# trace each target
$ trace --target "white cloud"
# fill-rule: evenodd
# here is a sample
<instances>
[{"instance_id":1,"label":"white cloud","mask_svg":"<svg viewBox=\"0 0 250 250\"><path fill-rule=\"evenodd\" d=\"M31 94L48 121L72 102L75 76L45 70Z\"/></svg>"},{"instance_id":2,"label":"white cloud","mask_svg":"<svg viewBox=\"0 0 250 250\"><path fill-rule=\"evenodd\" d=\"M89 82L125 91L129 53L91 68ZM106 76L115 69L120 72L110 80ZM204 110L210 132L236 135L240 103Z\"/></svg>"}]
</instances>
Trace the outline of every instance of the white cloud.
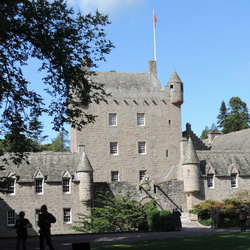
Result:
<instances>
[{"instance_id":1,"label":"white cloud","mask_svg":"<svg viewBox=\"0 0 250 250\"><path fill-rule=\"evenodd\" d=\"M110 14L115 12L119 12L127 9L141 2L146 1L144 0L68 0L68 4L74 7L78 7L83 13L95 12L97 10L102 13L105 14Z\"/></svg>"}]
</instances>

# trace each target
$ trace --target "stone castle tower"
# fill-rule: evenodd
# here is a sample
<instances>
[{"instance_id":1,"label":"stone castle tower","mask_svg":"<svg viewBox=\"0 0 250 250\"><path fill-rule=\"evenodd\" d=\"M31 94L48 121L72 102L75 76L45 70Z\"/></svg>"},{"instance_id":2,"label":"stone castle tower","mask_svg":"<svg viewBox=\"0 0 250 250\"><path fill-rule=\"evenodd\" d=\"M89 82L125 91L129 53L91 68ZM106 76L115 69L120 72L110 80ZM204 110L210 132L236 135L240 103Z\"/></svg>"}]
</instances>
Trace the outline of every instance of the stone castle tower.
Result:
<instances>
[{"instance_id":1,"label":"stone castle tower","mask_svg":"<svg viewBox=\"0 0 250 250\"><path fill-rule=\"evenodd\" d=\"M109 72L97 72L91 76L92 80L99 83L104 84L107 92L112 94L106 101L98 104L93 102L88 107L84 107L86 113L97 115L96 122L83 127L82 131L71 129L71 152L77 152L77 146L81 143L85 145L86 152L94 170L94 182L100 182L127 181L137 186L146 171L148 176L156 182L162 181L172 167L178 165L180 154L180 141L182 136L181 123L181 106L183 102L183 84L177 72L173 72L168 83L162 87L156 74L156 63L153 59L148 62L149 73L127 73L111 71Z\"/></svg>"}]
</instances>

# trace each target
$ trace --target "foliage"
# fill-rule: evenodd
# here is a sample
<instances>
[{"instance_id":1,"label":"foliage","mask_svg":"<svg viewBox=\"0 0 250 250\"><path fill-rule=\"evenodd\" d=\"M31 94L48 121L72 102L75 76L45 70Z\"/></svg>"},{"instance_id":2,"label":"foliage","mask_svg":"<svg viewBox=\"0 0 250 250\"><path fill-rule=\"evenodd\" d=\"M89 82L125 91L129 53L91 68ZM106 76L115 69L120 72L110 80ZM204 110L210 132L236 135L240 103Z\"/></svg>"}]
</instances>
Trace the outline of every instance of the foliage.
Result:
<instances>
[{"instance_id":1,"label":"foliage","mask_svg":"<svg viewBox=\"0 0 250 250\"><path fill-rule=\"evenodd\" d=\"M226 118L227 114L227 109L226 105L224 101L222 101L220 108L220 113L217 117L218 121L217 120L218 127L222 128L223 126L223 124Z\"/></svg>"},{"instance_id":2,"label":"foliage","mask_svg":"<svg viewBox=\"0 0 250 250\"><path fill-rule=\"evenodd\" d=\"M89 214L79 214L80 221L75 222L79 225L77 225L72 228L79 232L92 233L117 232L132 231L140 229L147 222L146 213L147 212L156 207L152 204L142 205L138 202L132 199L131 195L129 192L125 195L118 195L115 197L111 197L106 194L99 194L97 201L101 206L92 208Z\"/></svg>"},{"instance_id":3,"label":"foliage","mask_svg":"<svg viewBox=\"0 0 250 250\"><path fill-rule=\"evenodd\" d=\"M172 215L170 211L163 211L153 210L147 213L147 219L148 223L149 231L170 231L174 230L173 216Z\"/></svg>"},{"instance_id":4,"label":"foliage","mask_svg":"<svg viewBox=\"0 0 250 250\"><path fill-rule=\"evenodd\" d=\"M211 225L212 222L210 212L215 208L217 208L219 212L220 216L220 220L219 224L225 226L234 226L238 225L238 212L241 206L244 206L248 211L249 214L250 210L250 191L246 190L245 190L241 192L240 192L233 197L232 198L224 199L220 202L212 200L207 200L198 204L193 206L192 212L198 214L198 218L200 223L206 225Z\"/></svg>"},{"instance_id":5,"label":"foliage","mask_svg":"<svg viewBox=\"0 0 250 250\"><path fill-rule=\"evenodd\" d=\"M220 202L212 200L207 200L205 201L200 203L196 205L194 205L192 211L197 214L200 218L205 219L210 218L211 209L212 211L215 208L219 208L223 205Z\"/></svg>"},{"instance_id":6,"label":"foliage","mask_svg":"<svg viewBox=\"0 0 250 250\"><path fill-rule=\"evenodd\" d=\"M217 118L218 118L218 122L217 122L219 127L222 128L222 133L225 134L232 132L239 131L243 129L249 128L250 124L250 117L246 103L242 101L239 97L233 97L229 100L228 109L223 101L220 108L220 113Z\"/></svg>"},{"instance_id":7,"label":"foliage","mask_svg":"<svg viewBox=\"0 0 250 250\"><path fill-rule=\"evenodd\" d=\"M207 125L204 130L202 132L200 138L200 140L203 140L208 138L208 135L209 129Z\"/></svg>"},{"instance_id":8,"label":"foliage","mask_svg":"<svg viewBox=\"0 0 250 250\"><path fill-rule=\"evenodd\" d=\"M213 123L211 127L209 129L207 125L204 130L202 132L200 138L200 140L203 140L208 138L208 133L211 132L218 131L218 130L217 126Z\"/></svg>"},{"instance_id":9,"label":"foliage","mask_svg":"<svg viewBox=\"0 0 250 250\"><path fill-rule=\"evenodd\" d=\"M34 116L37 120L44 112L53 117L53 130L62 131L65 123L69 123L74 127L80 130L85 123L94 122L95 118L92 114L88 114L81 107L93 102L103 101L107 95L102 85L89 80L90 68L97 67L97 62L105 59L104 55L109 54L114 45L106 39L106 33L103 27L110 23L107 16L99 13L83 15L79 13L74 13L73 9L68 8L65 0L2 0L0 4L0 108L1 112L0 125L0 137L7 136L12 145L11 152L26 152L30 142L25 137L32 138L36 137L36 131L32 125ZM28 65L32 57L41 63L38 71L44 71L43 85L44 93L33 91L23 72L24 67ZM51 95L51 101L48 105L44 104L43 97L45 93ZM39 84L35 78L32 84Z\"/></svg>"},{"instance_id":10,"label":"foliage","mask_svg":"<svg viewBox=\"0 0 250 250\"><path fill-rule=\"evenodd\" d=\"M67 138L67 133L65 132L60 132L57 137L53 140L52 139L52 144L48 144L44 145L41 146L42 150L47 150L57 152L62 152L69 151L69 145L68 147L69 141Z\"/></svg>"}]
</instances>

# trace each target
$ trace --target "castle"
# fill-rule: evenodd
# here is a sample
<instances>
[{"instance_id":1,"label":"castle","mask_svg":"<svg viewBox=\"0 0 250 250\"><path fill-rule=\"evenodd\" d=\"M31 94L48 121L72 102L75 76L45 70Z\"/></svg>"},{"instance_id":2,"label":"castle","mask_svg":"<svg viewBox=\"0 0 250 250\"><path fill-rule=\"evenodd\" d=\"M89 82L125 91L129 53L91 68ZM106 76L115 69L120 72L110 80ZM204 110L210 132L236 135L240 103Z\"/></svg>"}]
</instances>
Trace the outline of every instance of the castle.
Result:
<instances>
[{"instance_id":1,"label":"castle","mask_svg":"<svg viewBox=\"0 0 250 250\"><path fill-rule=\"evenodd\" d=\"M105 190L113 193L130 191L135 199L143 203L154 199L160 209L172 210L175 206L186 212L194 205L207 199L220 200L231 197L240 191L248 188L250 181L250 129L224 135L213 133L209 134L209 139L203 142L192 132L190 123L186 125L186 130L182 132L181 107L184 101L184 86L177 72L173 72L167 84L162 86L157 77L155 60L150 60L148 64L148 73L97 72L91 76L90 81L104 84L106 91L111 94L105 102L97 103L93 102L83 108L86 113L97 115L96 122L87 125L80 131L71 128L71 153L55 153L51 152L29 153L29 164L24 163L18 167L12 164L5 166L5 170L0 172L1 176L8 176L12 178L8 194L0 194L0 237L15 236L13 225L18 213L23 210L33 225L31 234L37 234L38 229L37 220L41 205L46 204L49 210L57 218L57 222L52 227L52 234L76 233L70 228L78 218L78 213L87 213L93 202L96 193L100 190Z\"/></svg>"}]
</instances>

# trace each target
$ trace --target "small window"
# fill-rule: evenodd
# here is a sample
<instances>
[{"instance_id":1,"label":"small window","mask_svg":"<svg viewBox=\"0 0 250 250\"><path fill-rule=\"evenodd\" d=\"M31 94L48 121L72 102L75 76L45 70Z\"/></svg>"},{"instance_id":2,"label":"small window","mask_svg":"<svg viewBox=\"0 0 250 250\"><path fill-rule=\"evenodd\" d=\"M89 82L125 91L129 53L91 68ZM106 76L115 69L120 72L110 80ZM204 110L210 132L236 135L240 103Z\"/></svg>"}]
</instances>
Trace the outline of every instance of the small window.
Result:
<instances>
[{"instance_id":1,"label":"small window","mask_svg":"<svg viewBox=\"0 0 250 250\"><path fill-rule=\"evenodd\" d=\"M139 172L139 179L140 181L144 178L146 174L146 170L142 170L140 171Z\"/></svg>"},{"instance_id":2,"label":"small window","mask_svg":"<svg viewBox=\"0 0 250 250\"><path fill-rule=\"evenodd\" d=\"M174 86L172 85L170 85L170 91L174 91Z\"/></svg>"},{"instance_id":3,"label":"small window","mask_svg":"<svg viewBox=\"0 0 250 250\"><path fill-rule=\"evenodd\" d=\"M14 226L15 224L15 210L11 210L7 211L7 226Z\"/></svg>"},{"instance_id":4,"label":"small window","mask_svg":"<svg viewBox=\"0 0 250 250\"><path fill-rule=\"evenodd\" d=\"M170 120L168 120L168 124L171 125L172 123L172 121Z\"/></svg>"},{"instance_id":5,"label":"small window","mask_svg":"<svg viewBox=\"0 0 250 250\"><path fill-rule=\"evenodd\" d=\"M207 177L207 187L209 188L213 188L214 186L214 175L212 174L208 174Z\"/></svg>"},{"instance_id":6,"label":"small window","mask_svg":"<svg viewBox=\"0 0 250 250\"><path fill-rule=\"evenodd\" d=\"M9 195L15 195L15 179L14 178L10 178L8 181L8 185L7 192Z\"/></svg>"},{"instance_id":7,"label":"small window","mask_svg":"<svg viewBox=\"0 0 250 250\"><path fill-rule=\"evenodd\" d=\"M111 182L118 182L119 180L119 172L117 171L111 171Z\"/></svg>"},{"instance_id":8,"label":"small window","mask_svg":"<svg viewBox=\"0 0 250 250\"><path fill-rule=\"evenodd\" d=\"M232 174L231 177L231 187L232 187L236 188L237 186L237 174Z\"/></svg>"},{"instance_id":9,"label":"small window","mask_svg":"<svg viewBox=\"0 0 250 250\"><path fill-rule=\"evenodd\" d=\"M117 126L117 114L113 113L110 113L109 116L109 125L112 126Z\"/></svg>"},{"instance_id":10,"label":"small window","mask_svg":"<svg viewBox=\"0 0 250 250\"><path fill-rule=\"evenodd\" d=\"M67 224L71 223L71 209L69 208L64 208L63 211L63 220L65 224Z\"/></svg>"},{"instance_id":11,"label":"small window","mask_svg":"<svg viewBox=\"0 0 250 250\"><path fill-rule=\"evenodd\" d=\"M41 215L41 210L40 209L36 209L35 212L35 224L38 225L39 217L40 213Z\"/></svg>"},{"instance_id":12,"label":"small window","mask_svg":"<svg viewBox=\"0 0 250 250\"><path fill-rule=\"evenodd\" d=\"M116 142L110 142L110 154L113 155L118 155L118 143Z\"/></svg>"},{"instance_id":13,"label":"small window","mask_svg":"<svg viewBox=\"0 0 250 250\"><path fill-rule=\"evenodd\" d=\"M62 183L63 193L67 194L70 193L70 178L63 178Z\"/></svg>"},{"instance_id":14,"label":"small window","mask_svg":"<svg viewBox=\"0 0 250 250\"><path fill-rule=\"evenodd\" d=\"M145 114L143 113L138 113L137 116L137 125L140 126L145 126Z\"/></svg>"},{"instance_id":15,"label":"small window","mask_svg":"<svg viewBox=\"0 0 250 250\"><path fill-rule=\"evenodd\" d=\"M140 142L138 142L138 153L141 154L146 154L146 142L142 141Z\"/></svg>"},{"instance_id":16,"label":"small window","mask_svg":"<svg viewBox=\"0 0 250 250\"><path fill-rule=\"evenodd\" d=\"M169 155L169 153L167 149L166 151L166 157L170 156Z\"/></svg>"},{"instance_id":17,"label":"small window","mask_svg":"<svg viewBox=\"0 0 250 250\"><path fill-rule=\"evenodd\" d=\"M43 194L43 179L35 179L35 193L38 194L38 195Z\"/></svg>"}]
</instances>

